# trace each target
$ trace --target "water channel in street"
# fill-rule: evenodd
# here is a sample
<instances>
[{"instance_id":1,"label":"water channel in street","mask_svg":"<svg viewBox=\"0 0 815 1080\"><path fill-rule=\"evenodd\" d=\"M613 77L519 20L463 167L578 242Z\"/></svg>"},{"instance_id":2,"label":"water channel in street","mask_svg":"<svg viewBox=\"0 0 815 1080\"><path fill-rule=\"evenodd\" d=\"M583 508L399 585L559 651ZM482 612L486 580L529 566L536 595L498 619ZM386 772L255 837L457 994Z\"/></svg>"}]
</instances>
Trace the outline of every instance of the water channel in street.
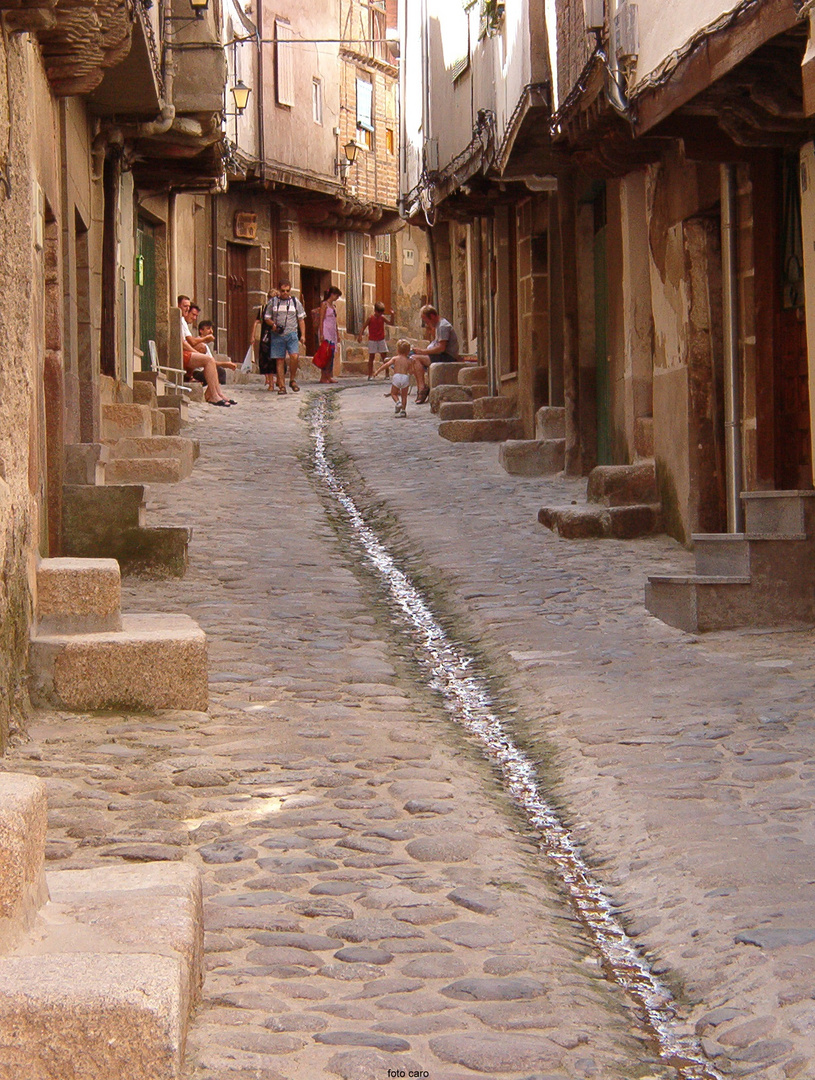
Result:
<instances>
[{"instance_id":1,"label":"water channel in street","mask_svg":"<svg viewBox=\"0 0 815 1080\"><path fill-rule=\"evenodd\" d=\"M592 874L576 842L546 798L531 760L514 742L492 701L485 679L479 676L474 658L448 636L419 590L372 528L346 488L332 460L326 437L331 413L326 394L312 399L308 411L313 450L313 469L344 514L359 549L382 580L431 688L441 695L448 716L477 739L485 755L500 771L505 789L540 836L540 846L600 954L605 972L635 1000L661 1059L685 1080L720 1080L720 1073L706 1060L696 1041L674 1030L675 1004L668 988L656 977L614 914L602 888Z\"/></svg>"}]
</instances>

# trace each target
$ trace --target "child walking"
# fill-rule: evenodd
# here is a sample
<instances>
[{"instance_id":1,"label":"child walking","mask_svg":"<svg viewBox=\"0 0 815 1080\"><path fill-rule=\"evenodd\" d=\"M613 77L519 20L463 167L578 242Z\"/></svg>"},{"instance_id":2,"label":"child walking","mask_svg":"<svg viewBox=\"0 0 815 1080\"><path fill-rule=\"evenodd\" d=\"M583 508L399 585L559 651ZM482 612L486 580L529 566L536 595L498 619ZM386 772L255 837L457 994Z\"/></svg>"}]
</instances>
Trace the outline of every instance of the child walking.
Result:
<instances>
[{"instance_id":1,"label":"child walking","mask_svg":"<svg viewBox=\"0 0 815 1080\"><path fill-rule=\"evenodd\" d=\"M373 378L374 357L387 354L386 332L385 330L386 322L393 323L393 314L388 321L385 317L385 304L378 301L374 305L374 313L369 316L357 337L357 341L361 343L363 334L367 331L368 335L368 381Z\"/></svg>"},{"instance_id":2,"label":"child walking","mask_svg":"<svg viewBox=\"0 0 815 1080\"><path fill-rule=\"evenodd\" d=\"M405 418L410 379L413 368L413 361L411 357L411 345L408 340L400 339L397 344L397 351L395 355L382 363L373 374L374 376L389 368L393 369L391 377L391 396L395 403L395 416Z\"/></svg>"}]
</instances>

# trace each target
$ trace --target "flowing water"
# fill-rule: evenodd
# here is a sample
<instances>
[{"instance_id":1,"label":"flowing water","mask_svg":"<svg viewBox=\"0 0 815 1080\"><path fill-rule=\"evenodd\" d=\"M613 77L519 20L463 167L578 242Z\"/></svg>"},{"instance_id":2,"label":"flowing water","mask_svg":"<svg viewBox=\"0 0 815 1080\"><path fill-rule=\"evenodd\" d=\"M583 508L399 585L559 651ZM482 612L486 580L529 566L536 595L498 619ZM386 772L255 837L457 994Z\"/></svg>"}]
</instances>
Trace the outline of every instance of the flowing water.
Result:
<instances>
[{"instance_id":1,"label":"flowing water","mask_svg":"<svg viewBox=\"0 0 815 1080\"><path fill-rule=\"evenodd\" d=\"M708 1062L695 1039L676 1031L674 1002L670 991L653 973L617 919L599 883L593 877L579 847L541 791L533 763L515 743L495 710L485 681L474 672L474 661L460 646L451 641L417 589L364 518L332 465L325 445L329 413L325 395L320 395L308 406L315 472L339 506L367 559L384 584L414 646L420 665L428 672L430 686L442 695L448 715L477 739L486 757L499 768L507 792L541 836L539 845L597 948L607 975L623 988L642 1010L646 1026L663 1063L675 1069L682 1080L722 1080L721 1074Z\"/></svg>"}]
</instances>

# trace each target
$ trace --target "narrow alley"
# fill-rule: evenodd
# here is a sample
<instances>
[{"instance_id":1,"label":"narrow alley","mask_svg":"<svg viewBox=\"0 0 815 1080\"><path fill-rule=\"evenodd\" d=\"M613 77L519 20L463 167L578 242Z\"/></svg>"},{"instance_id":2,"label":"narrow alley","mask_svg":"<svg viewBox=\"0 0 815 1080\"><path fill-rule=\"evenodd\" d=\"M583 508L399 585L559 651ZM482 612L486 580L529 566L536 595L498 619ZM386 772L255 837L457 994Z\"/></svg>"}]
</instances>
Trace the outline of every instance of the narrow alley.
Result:
<instances>
[{"instance_id":1,"label":"narrow alley","mask_svg":"<svg viewBox=\"0 0 815 1080\"><path fill-rule=\"evenodd\" d=\"M577 498L579 479L506 477L492 445L454 445L438 439L434 417L415 407L398 423L377 382L329 392L326 454L369 525L421 592L450 638L473 656L509 736L534 765L538 785L580 847L589 870L664 996L655 1013L668 1018L661 1043L640 1002L620 988L546 853L546 836L523 813L475 739L449 718L385 592L314 466L310 418L316 391L278 398L252 386L233 386L238 408L198 412L188 433L201 441L201 459L189 479L151 489L150 513L194 529L186 578L161 582L127 579L125 609L186 612L209 636L210 711L115 716L42 713L2 761L4 771L36 773L48 786L50 867L83 868L121 860L189 860L204 873L206 980L186 1051L186 1080L369 1080L402 1075L457 1080L473 1075L538 1080L813 1076L815 946L810 818L815 776L807 729L811 720L812 632L724 632L697 639L647 615L642 590L648 574L685 569L693 556L663 536L633 541L561 541L535 521L544 497Z\"/></svg>"}]
</instances>

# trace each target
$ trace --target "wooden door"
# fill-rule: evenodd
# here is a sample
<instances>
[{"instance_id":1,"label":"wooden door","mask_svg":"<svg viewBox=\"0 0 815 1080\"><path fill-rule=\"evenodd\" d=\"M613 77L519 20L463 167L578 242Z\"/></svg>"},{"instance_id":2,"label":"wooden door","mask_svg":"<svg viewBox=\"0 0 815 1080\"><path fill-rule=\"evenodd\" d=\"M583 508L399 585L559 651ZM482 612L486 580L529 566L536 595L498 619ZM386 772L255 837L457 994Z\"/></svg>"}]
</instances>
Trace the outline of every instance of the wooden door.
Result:
<instances>
[{"instance_id":1,"label":"wooden door","mask_svg":"<svg viewBox=\"0 0 815 1080\"><path fill-rule=\"evenodd\" d=\"M375 267L375 299L382 302L385 306L385 312L389 315L392 309L392 269L390 261L381 261L377 260Z\"/></svg>"},{"instance_id":2,"label":"wooden door","mask_svg":"<svg viewBox=\"0 0 815 1080\"><path fill-rule=\"evenodd\" d=\"M137 278L139 322L139 347L142 353L141 368L145 371L150 371L150 360L147 342L156 340L156 271L155 248L155 228L151 223L140 217L137 228L137 256L139 260L139 266Z\"/></svg>"},{"instance_id":3,"label":"wooden door","mask_svg":"<svg viewBox=\"0 0 815 1080\"><path fill-rule=\"evenodd\" d=\"M243 360L251 340L251 324L254 319L254 312L250 313L247 283L248 250L245 245L227 243L227 353L234 362L240 364Z\"/></svg>"},{"instance_id":4,"label":"wooden door","mask_svg":"<svg viewBox=\"0 0 815 1080\"><path fill-rule=\"evenodd\" d=\"M775 406L776 489L781 490L796 490L811 489L812 481L808 370L805 321L799 314L803 309L793 307L780 310L777 320L776 383Z\"/></svg>"}]
</instances>

